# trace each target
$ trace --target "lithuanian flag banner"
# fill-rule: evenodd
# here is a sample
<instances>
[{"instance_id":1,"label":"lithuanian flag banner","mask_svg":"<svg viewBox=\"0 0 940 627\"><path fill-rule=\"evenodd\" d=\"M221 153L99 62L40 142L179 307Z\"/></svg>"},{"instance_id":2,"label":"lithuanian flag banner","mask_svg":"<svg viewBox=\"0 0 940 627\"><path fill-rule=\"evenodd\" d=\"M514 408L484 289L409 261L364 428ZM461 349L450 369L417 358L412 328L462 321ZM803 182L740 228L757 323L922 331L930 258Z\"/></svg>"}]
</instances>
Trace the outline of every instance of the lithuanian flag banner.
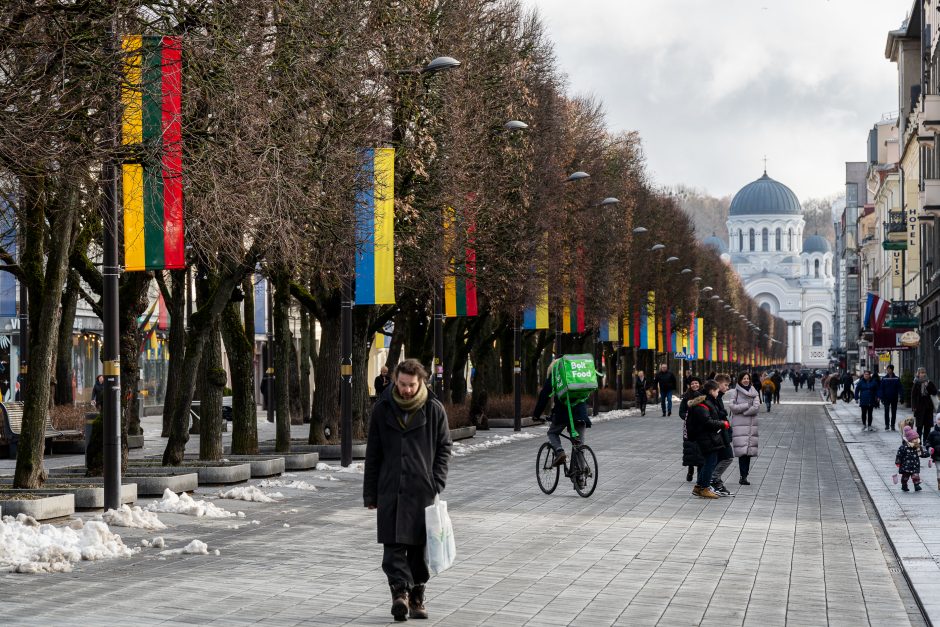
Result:
<instances>
[{"instance_id":1,"label":"lithuanian flag banner","mask_svg":"<svg viewBox=\"0 0 940 627\"><path fill-rule=\"evenodd\" d=\"M124 72L121 94L123 108L121 140L123 145L140 146L139 161L122 164L123 234L126 271L137 271L185 268L182 174L181 110L181 85L182 73L181 46L179 37L129 36L123 38Z\"/></svg>"},{"instance_id":2,"label":"lithuanian flag banner","mask_svg":"<svg viewBox=\"0 0 940 627\"><path fill-rule=\"evenodd\" d=\"M636 346L633 333L634 326L633 317L629 312L623 316L622 323L622 329L623 347L627 348Z\"/></svg>"},{"instance_id":3,"label":"lithuanian flag banner","mask_svg":"<svg viewBox=\"0 0 940 627\"><path fill-rule=\"evenodd\" d=\"M394 267L394 164L395 152L393 148L363 149L355 203L356 252L355 257L356 280L354 301L356 305L395 304Z\"/></svg>"},{"instance_id":4,"label":"lithuanian flag banner","mask_svg":"<svg viewBox=\"0 0 940 627\"><path fill-rule=\"evenodd\" d=\"M455 243L456 213L453 208L449 207L445 210L444 225L444 239L446 248L452 251L452 257L450 263L450 268L444 278L444 293L445 317L451 317L476 316L478 314L475 266L475 249L469 245L465 248L463 255L458 255L453 250ZM468 244L472 244L474 228L472 224L467 228Z\"/></svg>"}]
</instances>

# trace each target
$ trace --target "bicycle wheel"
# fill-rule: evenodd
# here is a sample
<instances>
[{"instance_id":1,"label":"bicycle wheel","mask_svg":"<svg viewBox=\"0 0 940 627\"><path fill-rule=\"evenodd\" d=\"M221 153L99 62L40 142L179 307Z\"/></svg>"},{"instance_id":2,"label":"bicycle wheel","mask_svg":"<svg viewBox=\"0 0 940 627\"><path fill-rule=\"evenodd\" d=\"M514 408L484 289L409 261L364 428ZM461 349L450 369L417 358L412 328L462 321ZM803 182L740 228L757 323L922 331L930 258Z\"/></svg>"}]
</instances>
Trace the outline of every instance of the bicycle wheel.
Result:
<instances>
[{"instance_id":1,"label":"bicycle wheel","mask_svg":"<svg viewBox=\"0 0 940 627\"><path fill-rule=\"evenodd\" d=\"M536 472L538 484L541 490L546 494L551 494L556 488L559 480L560 466L552 466L555 456L554 450L548 442L544 442L540 448L537 455L537 463Z\"/></svg>"},{"instance_id":2,"label":"bicycle wheel","mask_svg":"<svg viewBox=\"0 0 940 627\"><path fill-rule=\"evenodd\" d=\"M574 486L579 495L586 498L592 495L597 485L598 467L597 459L591 448L586 445L582 445L576 454L580 456L578 464L578 475L575 477Z\"/></svg>"}]
</instances>

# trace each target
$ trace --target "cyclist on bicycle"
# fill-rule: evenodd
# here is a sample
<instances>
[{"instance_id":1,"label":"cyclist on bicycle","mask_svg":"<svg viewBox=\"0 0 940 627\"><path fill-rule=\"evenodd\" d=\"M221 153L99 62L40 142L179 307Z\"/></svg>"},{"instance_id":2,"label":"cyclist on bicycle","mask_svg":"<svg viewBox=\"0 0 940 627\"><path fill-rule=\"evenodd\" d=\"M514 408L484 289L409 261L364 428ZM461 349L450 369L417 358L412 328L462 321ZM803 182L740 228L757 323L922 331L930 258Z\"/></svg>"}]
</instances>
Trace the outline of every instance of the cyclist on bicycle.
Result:
<instances>
[{"instance_id":1,"label":"cyclist on bicycle","mask_svg":"<svg viewBox=\"0 0 940 627\"><path fill-rule=\"evenodd\" d=\"M565 402L556 398L551 411L551 425L548 431L548 440L555 451L553 466L560 466L567 460L567 456L561 444L560 434L567 428L570 434L570 427L568 411ZM549 367L548 375L542 388L532 414L533 419L540 418L552 396L551 369L558 360L554 360ZM571 414L582 443L584 439L583 426L590 427L591 423L588 414L586 402L581 402L571 406Z\"/></svg>"}]
</instances>

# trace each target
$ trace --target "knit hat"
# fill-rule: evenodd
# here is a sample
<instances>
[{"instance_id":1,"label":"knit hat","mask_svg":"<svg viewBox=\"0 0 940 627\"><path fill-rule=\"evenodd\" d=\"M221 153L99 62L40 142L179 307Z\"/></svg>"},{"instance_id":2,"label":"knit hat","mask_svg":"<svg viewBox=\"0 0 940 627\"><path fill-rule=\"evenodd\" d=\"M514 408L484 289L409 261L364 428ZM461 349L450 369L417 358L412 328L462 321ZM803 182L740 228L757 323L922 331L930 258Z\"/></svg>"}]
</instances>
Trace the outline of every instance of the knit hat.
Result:
<instances>
[{"instance_id":1,"label":"knit hat","mask_svg":"<svg viewBox=\"0 0 940 627\"><path fill-rule=\"evenodd\" d=\"M906 426L903 430L903 436L905 440L909 442L919 438L917 432L910 426Z\"/></svg>"}]
</instances>

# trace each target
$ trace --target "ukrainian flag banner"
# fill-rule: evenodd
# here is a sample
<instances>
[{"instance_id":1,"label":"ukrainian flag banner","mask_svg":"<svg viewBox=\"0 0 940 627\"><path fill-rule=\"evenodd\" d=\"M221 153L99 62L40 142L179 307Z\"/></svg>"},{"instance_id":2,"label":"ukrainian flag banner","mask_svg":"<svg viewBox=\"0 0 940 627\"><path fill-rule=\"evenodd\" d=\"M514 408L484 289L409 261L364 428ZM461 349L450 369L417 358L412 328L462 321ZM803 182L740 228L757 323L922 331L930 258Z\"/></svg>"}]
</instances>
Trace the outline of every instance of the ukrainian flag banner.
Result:
<instances>
[{"instance_id":1,"label":"ukrainian flag banner","mask_svg":"<svg viewBox=\"0 0 940 627\"><path fill-rule=\"evenodd\" d=\"M526 308L523 313L523 329L532 330L545 329L549 329L548 295L548 282L543 280L538 297L538 301L534 306Z\"/></svg>"},{"instance_id":2,"label":"ukrainian flag banner","mask_svg":"<svg viewBox=\"0 0 940 627\"><path fill-rule=\"evenodd\" d=\"M356 238L355 271L356 275L354 304L362 305L395 304L394 269L394 162L395 152L393 148L364 149L355 204Z\"/></svg>"},{"instance_id":3,"label":"ukrainian flag banner","mask_svg":"<svg viewBox=\"0 0 940 627\"><path fill-rule=\"evenodd\" d=\"M604 342L616 342L620 340L619 331L616 319L602 318L599 323L598 329L599 341Z\"/></svg>"},{"instance_id":4,"label":"ukrainian flag banner","mask_svg":"<svg viewBox=\"0 0 940 627\"><path fill-rule=\"evenodd\" d=\"M138 271L185 268L184 222L183 213L181 107L182 75L181 41L179 37L137 36L123 37L124 73L121 91L122 114L121 141L126 146L139 146L140 157L137 162L124 163L121 170L125 267L127 271Z\"/></svg>"},{"instance_id":5,"label":"ukrainian flag banner","mask_svg":"<svg viewBox=\"0 0 940 627\"><path fill-rule=\"evenodd\" d=\"M638 336L637 347L641 349L647 349L656 350L657 346L656 330L655 299L655 293L651 291L647 295L647 303L641 304L638 310L636 324L638 331Z\"/></svg>"}]
</instances>

